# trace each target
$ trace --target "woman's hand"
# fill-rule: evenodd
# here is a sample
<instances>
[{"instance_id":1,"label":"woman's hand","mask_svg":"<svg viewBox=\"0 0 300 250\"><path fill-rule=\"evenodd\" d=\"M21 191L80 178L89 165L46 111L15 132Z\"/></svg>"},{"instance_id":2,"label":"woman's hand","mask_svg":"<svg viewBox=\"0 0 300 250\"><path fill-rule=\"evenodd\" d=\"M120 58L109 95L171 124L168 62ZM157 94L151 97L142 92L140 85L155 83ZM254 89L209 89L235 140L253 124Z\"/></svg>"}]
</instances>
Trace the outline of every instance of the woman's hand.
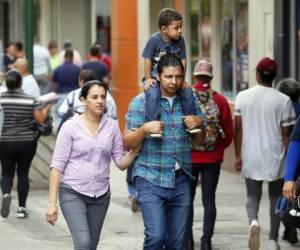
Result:
<instances>
[{"instance_id":1,"label":"woman's hand","mask_svg":"<svg viewBox=\"0 0 300 250\"><path fill-rule=\"evenodd\" d=\"M57 220L58 214L58 209L56 205L50 205L47 210L46 213L46 218L47 222L51 224L52 225L54 225Z\"/></svg>"}]
</instances>

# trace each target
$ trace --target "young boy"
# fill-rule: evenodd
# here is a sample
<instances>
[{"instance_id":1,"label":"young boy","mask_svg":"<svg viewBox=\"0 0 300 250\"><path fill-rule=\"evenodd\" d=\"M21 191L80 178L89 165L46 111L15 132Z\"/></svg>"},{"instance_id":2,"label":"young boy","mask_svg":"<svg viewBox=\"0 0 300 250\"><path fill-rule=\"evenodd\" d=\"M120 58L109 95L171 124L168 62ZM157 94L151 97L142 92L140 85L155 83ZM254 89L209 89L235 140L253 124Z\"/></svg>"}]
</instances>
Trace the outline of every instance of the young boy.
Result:
<instances>
[{"instance_id":1,"label":"young boy","mask_svg":"<svg viewBox=\"0 0 300 250\"><path fill-rule=\"evenodd\" d=\"M165 8L160 11L158 21L159 31L153 34L149 39L145 47L142 55L144 58L144 74L145 76L144 87L146 99L145 111L146 121L160 120L160 106L159 106L161 95L160 88L156 78L157 74L157 64L161 56L169 53L177 55L180 58L185 70L186 68L186 56L185 43L182 34L182 16L174 10L169 8ZM191 88L185 86L178 91L182 101L182 106L184 115L195 115L196 113L193 94ZM186 130L191 133L197 133L201 131L198 128L193 130ZM150 134L151 137L162 137L162 134ZM170 79L171 81L175 79Z\"/></svg>"}]
</instances>

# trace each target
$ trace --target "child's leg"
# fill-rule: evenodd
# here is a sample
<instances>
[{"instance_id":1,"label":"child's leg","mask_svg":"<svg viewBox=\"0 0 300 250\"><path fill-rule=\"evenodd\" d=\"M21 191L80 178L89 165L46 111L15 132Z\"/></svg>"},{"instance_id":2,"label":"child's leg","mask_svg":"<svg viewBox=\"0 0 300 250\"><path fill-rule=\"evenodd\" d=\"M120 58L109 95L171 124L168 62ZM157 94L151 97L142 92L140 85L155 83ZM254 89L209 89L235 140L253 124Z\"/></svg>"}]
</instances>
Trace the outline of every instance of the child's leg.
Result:
<instances>
[{"instance_id":1,"label":"child's leg","mask_svg":"<svg viewBox=\"0 0 300 250\"><path fill-rule=\"evenodd\" d=\"M145 116L146 122L151 121L159 121L160 119L161 114L160 111L160 105L161 93L160 86L156 81L156 83L152 85L150 89L146 90L145 91Z\"/></svg>"},{"instance_id":2,"label":"child's leg","mask_svg":"<svg viewBox=\"0 0 300 250\"><path fill-rule=\"evenodd\" d=\"M178 91L181 99L183 114L186 115L196 115L197 113L196 109L195 102L192 89L189 87L187 88L181 89Z\"/></svg>"}]
</instances>

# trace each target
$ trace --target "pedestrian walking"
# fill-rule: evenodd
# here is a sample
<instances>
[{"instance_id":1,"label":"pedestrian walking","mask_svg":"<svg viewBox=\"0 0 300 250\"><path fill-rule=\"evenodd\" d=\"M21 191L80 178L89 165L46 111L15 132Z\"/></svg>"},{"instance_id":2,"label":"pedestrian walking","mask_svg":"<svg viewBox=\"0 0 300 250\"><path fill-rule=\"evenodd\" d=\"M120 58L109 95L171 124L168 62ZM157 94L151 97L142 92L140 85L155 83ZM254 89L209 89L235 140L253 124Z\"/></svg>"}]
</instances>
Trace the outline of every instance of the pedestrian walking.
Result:
<instances>
[{"instance_id":1,"label":"pedestrian walking","mask_svg":"<svg viewBox=\"0 0 300 250\"><path fill-rule=\"evenodd\" d=\"M29 71L28 61L24 58L18 58L14 64L14 67L21 73L22 77L22 87L21 87L25 94L29 95L35 98L37 98L41 95L40 90L40 89L37 82L33 76Z\"/></svg>"},{"instance_id":2,"label":"pedestrian walking","mask_svg":"<svg viewBox=\"0 0 300 250\"><path fill-rule=\"evenodd\" d=\"M96 80L96 76L94 72L91 70L89 70L85 69L87 70L82 70L80 71L79 80L79 88L70 92L66 97L60 106L59 105L58 112L59 116L62 117L62 122L66 120L63 117L65 117L69 111L70 107L71 109L73 114L78 113L83 113L85 109L84 108L83 104L80 100L79 98L82 88L85 84L87 82L94 80ZM105 114L109 117L113 119L117 119L117 110L115 102L109 91L107 91L106 102L106 107ZM105 83L104 86L106 87ZM59 128L61 125L60 123Z\"/></svg>"},{"instance_id":3,"label":"pedestrian walking","mask_svg":"<svg viewBox=\"0 0 300 250\"><path fill-rule=\"evenodd\" d=\"M33 68L33 73L35 78L38 83L42 95L47 94L49 91L50 85L50 81L49 77L51 73L50 55L48 49L43 46L40 43L39 39L37 37L36 39L33 48L34 63Z\"/></svg>"},{"instance_id":4,"label":"pedestrian walking","mask_svg":"<svg viewBox=\"0 0 300 250\"><path fill-rule=\"evenodd\" d=\"M104 115L106 94L106 90L103 84L97 81L90 81L84 85L81 91L80 98L84 105L85 110L81 115L77 114L64 123L57 137L56 143L50 167L49 186L49 202L46 214L46 219L50 224L54 224L58 217L57 198L58 192L61 210L67 223L73 239L74 245L74 249L86 249L95 250L97 247L103 223L109 204L110 198L109 175L111 157L120 169L124 169L130 165L136 156L136 151L130 151L126 156L124 151L122 137L119 127L118 122Z\"/></svg>"},{"instance_id":5,"label":"pedestrian walking","mask_svg":"<svg viewBox=\"0 0 300 250\"><path fill-rule=\"evenodd\" d=\"M163 249L182 250L185 244L187 223L191 202L190 182L191 174L191 149L190 140L197 145L202 144L204 132L191 135L186 131L185 126L189 129L200 128L202 123L200 116L184 116L182 109L182 103L180 98L177 93L183 83L184 73L184 68L180 59L176 55L168 54L161 57L157 66L158 78L162 95L160 102L161 121L147 121L145 118L145 94L143 93L135 97L130 103L126 117L126 127L124 141L126 148L130 149L135 148L142 143L141 151L134 164L133 175L137 191L139 204L141 208L145 230L145 236L143 249ZM148 135L151 133L165 133L162 138L153 138ZM198 110L198 115L202 115L201 110Z\"/></svg>"},{"instance_id":6,"label":"pedestrian walking","mask_svg":"<svg viewBox=\"0 0 300 250\"><path fill-rule=\"evenodd\" d=\"M7 89L7 91L1 94L0 103L3 109L4 114L4 118L2 131L2 135L0 139L0 156L2 171L1 188L3 196L1 210L1 216L4 218L8 217L10 211L11 195L11 191L15 174L17 172L18 181L17 185L18 201L19 208L17 212L17 218L25 218L28 216L28 212L26 208L26 202L29 190L29 181L28 176L31 162L36 152L37 146L37 135L33 128L35 122L42 123L46 118L51 107L50 105L40 110L37 100L21 91L22 79L21 74L15 70L11 70L6 73L5 78Z\"/></svg>"},{"instance_id":7,"label":"pedestrian walking","mask_svg":"<svg viewBox=\"0 0 300 250\"><path fill-rule=\"evenodd\" d=\"M159 14L158 21L159 31L153 34L149 39L145 47L142 55L144 58L144 87L146 98L145 113L146 121L159 121L161 116L159 106L161 95L160 86L157 82L157 65L162 55L169 54L177 55L180 59L184 68L183 73L184 78L186 67L186 52L184 39L182 36L182 16L174 10L169 8L163 8ZM187 87L185 82L178 91L180 95L184 115L196 115L196 111L194 103L194 100L191 88ZM162 137L162 134L152 134L149 136L158 137ZM197 129L188 132L194 133L201 132Z\"/></svg>"},{"instance_id":8,"label":"pedestrian walking","mask_svg":"<svg viewBox=\"0 0 300 250\"><path fill-rule=\"evenodd\" d=\"M193 235L192 226L193 228L194 210L193 201L195 197L198 180L200 178L202 201L204 209L203 224L203 233L201 239L201 250L212 250L211 239L213 235L217 212L216 207L216 191L219 179L221 165L223 160L224 150L231 144L233 137L233 123L230 108L226 98L212 89L211 82L213 78L213 70L211 62L207 59L201 59L196 64L193 71L194 83L193 87L196 93L196 98L200 107L206 118L205 128L206 136L202 145L192 150L192 174L195 178L191 183L192 199L191 210L189 222L189 239L187 249L191 250L194 249Z\"/></svg>"},{"instance_id":9,"label":"pedestrian walking","mask_svg":"<svg viewBox=\"0 0 300 250\"><path fill-rule=\"evenodd\" d=\"M269 189L270 211L270 231L268 244L270 249L279 249L278 238L278 234L280 223L279 219L275 214L275 206L278 199L282 192L285 150L288 146L291 126L295 125L295 113L290 98L272 87L272 83L277 73L277 63L272 59L265 57L260 60L256 66L256 77L258 84L250 89L242 91L237 95L235 105L235 147L236 161L235 166L236 170L241 171L243 178L244 176L247 192L247 199L246 208L250 225L249 230L249 249L259 249L259 243L260 227L258 219L258 214L259 206L262 195L262 185L264 181L268 182Z\"/></svg>"},{"instance_id":10,"label":"pedestrian walking","mask_svg":"<svg viewBox=\"0 0 300 250\"><path fill-rule=\"evenodd\" d=\"M299 117L300 113L300 105L299 101L300 91L300 86L298 82L294 79L290 78L284 78L278 83L277 88L279 91L287 95L291 99L296 116L296 120ZM283 233L282 239L294 244L298 242L298 237L296 228L289 224L284 222L285 229ZM296 179L297 177L293 178Z\"/></svg>"},{"instance_id":11,"label":"pedestrian walking","mask_svg":"<svg viewBox=\"0 0 300 250\"><path fill-rule=\"evenodd\" d=\"M93 46L90 50L90 55L88 61L83 64L81 68L84 69L89 69L94 71L96 75L96 79L101 82L105 82L108 87L109 83L109 79L108 77L109 71L107 67L104 63L99 60L99 48L95 46Z\"/></svg>"}]
</instances>

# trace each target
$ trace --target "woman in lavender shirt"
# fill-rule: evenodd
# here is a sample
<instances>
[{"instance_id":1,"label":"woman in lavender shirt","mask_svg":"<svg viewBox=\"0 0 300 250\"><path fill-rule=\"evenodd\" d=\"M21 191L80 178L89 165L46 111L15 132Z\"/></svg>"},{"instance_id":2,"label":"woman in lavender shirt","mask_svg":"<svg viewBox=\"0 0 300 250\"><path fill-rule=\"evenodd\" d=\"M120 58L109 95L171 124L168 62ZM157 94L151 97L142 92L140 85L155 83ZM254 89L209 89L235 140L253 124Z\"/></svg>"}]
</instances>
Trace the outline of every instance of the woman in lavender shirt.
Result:
<instances>
[{"instance_id":1,"label":"woman in lavender shirt","mask_svg":"<svg viewBox=\"0 0 300 250\"><path fill-rule=\"evenodd\" d=\"M46 218L49 223L53 225L56 222L58 213L57 202L57 196L59 192L59 200L61 209L72 235L75 249L96 249L99 241L102 226L109 205L110 197L109 179L110 165L111 157L117 166L124 171L133 161L138 152L132 151L125 155L122 137L117 121L105 116L106 90L101 82L95 81L90 81L83 87L79 98L83 102L86 112L76 115L64 123L57 138L52 160L49 181L49 203Z\"/></svg>"}]
</instances>

